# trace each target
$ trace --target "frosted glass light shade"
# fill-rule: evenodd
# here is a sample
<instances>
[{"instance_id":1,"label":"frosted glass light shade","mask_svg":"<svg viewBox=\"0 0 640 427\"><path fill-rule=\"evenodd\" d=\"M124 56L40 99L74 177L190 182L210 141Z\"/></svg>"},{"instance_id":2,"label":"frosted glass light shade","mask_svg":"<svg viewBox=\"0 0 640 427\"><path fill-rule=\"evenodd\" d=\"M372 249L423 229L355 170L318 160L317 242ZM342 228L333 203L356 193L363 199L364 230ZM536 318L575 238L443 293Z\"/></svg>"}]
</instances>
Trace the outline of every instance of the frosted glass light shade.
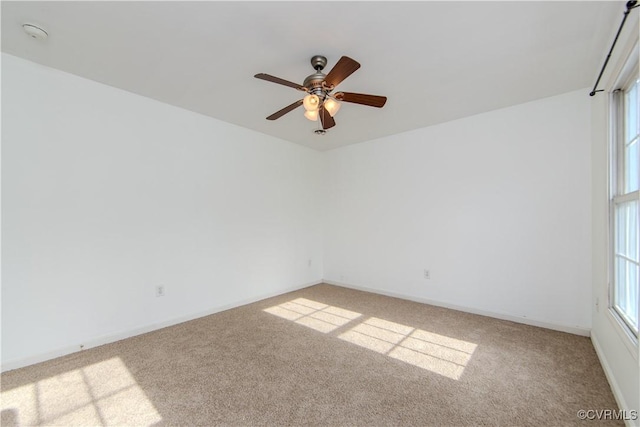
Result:
<instances>
[{"instance_id":1,"label":"frosted glass light shade","mask_svg":"<svg viewBox=\"0 0 640 427\"><path fill-rule=\"evenodd\" d=\"M336 113L337 113L341 106L341 104L335 100L331 98L327 97L327 98L324 102L324 108L328 111L332 118L333 117L334 117Z\"/></svg>"},{"instance_id":2,"label":"frosted glass light shade","mask_svg":"<svg viewBox=\"0 0 640 427\"><path fill-rule=\"evenodd\" d=\"M314 111L318 109L320 102L319 98L317 95L313 94L308 94L310 95L305 96L303 100L303 104L304 108L308 111Z\"/></svg>"},{"instance_id":3,"label":"frosted glass light shade","mask_svg":"<svg viewBox=\"0 0 640 427\"><path fill-rule=\"evenodd\" d=\"M318 110L316 109L317 110L307 111L303 114L306 118L312 121L316 121L318 118Z\"/></svg>"}]
</instances>

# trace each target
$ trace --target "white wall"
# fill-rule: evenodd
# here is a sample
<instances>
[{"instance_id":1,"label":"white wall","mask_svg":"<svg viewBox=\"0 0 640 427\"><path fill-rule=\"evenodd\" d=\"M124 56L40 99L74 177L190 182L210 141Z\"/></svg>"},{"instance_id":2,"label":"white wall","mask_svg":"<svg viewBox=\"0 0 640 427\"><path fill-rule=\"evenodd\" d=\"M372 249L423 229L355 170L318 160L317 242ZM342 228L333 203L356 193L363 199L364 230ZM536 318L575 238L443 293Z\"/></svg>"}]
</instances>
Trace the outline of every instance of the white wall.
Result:
<instances>
[{"instance_id":1,"label":"white wall","mask_svg":"<svg viewBox=\"0 0 640 427\"><path fill-rule=\"evenodd\" d=\"M608 188L609 107L610 92L615 89L615 80L638 38L638 13L631 13L614 51L599 88L606 91L591 98L592 114L591 118L592 126L592 219L593 258L592 273L593 280L592 309L592 339L620 407L624 409L640 411L640 364L638 355L640 351L636 343L635 347L617 324L608 307L609 280L608 275ZM636 420L633 425L640 425L640 420Z\"/></svg>"},{"instance_id":2,"label":"white wall","mask_svg":"<svg viewBox=\"0 0 640 427\"><path fill-rule=\"evenodd\" d=\"M322 160L321 153L4 54L2 58L2 358L3 370L79 349L80 344L95 344L141 330L317 282L322 278L322 234L320 207ZM154 287L164 283L167 295L157 299Z\"/></svg>"},{"instance_id":3,"label":"white wall","mask_svg":"<svg viewBox=\"0 0 640 427\"><path fill-rule=\"evenodd\" d=\"M588 89L574 92L343 148L328 152L326 162L326 207L324 277L329 281L469 310L587 334L591 324L591 262L590 116ZM431 280L423 279L424 268L430 269Z\"/></svg>"}]
</instances>

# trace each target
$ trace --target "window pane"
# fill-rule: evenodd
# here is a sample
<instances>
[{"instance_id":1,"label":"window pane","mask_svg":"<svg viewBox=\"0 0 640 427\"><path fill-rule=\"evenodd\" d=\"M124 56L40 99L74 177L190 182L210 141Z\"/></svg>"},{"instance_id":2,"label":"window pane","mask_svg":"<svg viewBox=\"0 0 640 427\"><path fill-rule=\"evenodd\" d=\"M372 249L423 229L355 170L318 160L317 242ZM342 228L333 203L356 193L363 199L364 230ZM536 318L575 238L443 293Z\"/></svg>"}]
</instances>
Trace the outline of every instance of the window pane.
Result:
<instances>
[{"instance_id":1,"label":"window pane","mask_svg":"<svg viewBox=\"0 0 640 427\"><path fill-rule=\"evenodd\" d=\"M638 139L635 139L634 142L625 148L625 191L626 193L638 190L640 178L638 167L639 160L638 145Z\"/></svg>"},{"instance_id":2,"label":"window pane","mask_svg":"<svg viewBox=\"0 0 640 427\"><path fill-rule=\"evenodd\" d=\"M625 142L628 142L635 138L638 134L638 81L630 88L625 97L625 110L626 108L625 120L626 124L625 129Z\"/></svg>"},{"instance_id":3,"label":"window pane","mask_svg":"<svg viewBox=\"0 0 640 427\"><path fill-rule=\"evenodd\" d=\"M636 332L638 332L638 265L619 257L616 257L616 275L615 298L614 305Z\"/></svg>"},{"instance_id":4,"label":"window pane","mask_svg":"<svg viewBox=\"0 0 640 427\"><path fill-rule=\"evenodd\" d=\"M628 262L623 258L615 257L615 304L623 313L626 309L627 305L627 288L626 283L628 282L626 265Z\"/></svg>"},{"instance_id":5,"label":"window pane","mask_svg":"<svg viewBox=\"0 0 640 427\"><path fill-rule=\"evenodd\" d=\"M636 261L640 261L638 256L639 252L638 224L639 220L638 215L638 208L639 202L636 200L627 202L616 205L616 224L615 242L616 254L621 255Z\"/></svg>"}]
</instances>

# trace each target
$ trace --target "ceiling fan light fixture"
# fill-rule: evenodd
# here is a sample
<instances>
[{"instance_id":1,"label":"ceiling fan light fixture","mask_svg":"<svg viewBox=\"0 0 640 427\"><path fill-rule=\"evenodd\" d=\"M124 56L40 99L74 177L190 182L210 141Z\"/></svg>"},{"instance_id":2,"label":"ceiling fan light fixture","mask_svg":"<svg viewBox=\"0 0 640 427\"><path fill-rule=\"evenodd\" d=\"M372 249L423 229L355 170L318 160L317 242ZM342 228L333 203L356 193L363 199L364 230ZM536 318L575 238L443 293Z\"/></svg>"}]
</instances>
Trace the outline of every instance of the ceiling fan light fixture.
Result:
<instances>
[{"instance_id":1,"label":"ceiling fan light fixture","mask_svg":"<svg viewBox=\"0 0 640 427\"><path fill-rule=\"evenodd\" d=\"M327 97L323 104L328 113L333 117L337 114L338 110L340 109L341 105L338 101L330 97Z\"/></svg>"},{"instance_id":2,"label":"ceiling fan light fixture","mask_svg":"<svg viewBox=\"0 0 640 427\"><path fill-rule=\"evenodd\" d=\"M320 100L318 96L314 94L310 94L306 96L305 96L303 100L303 105L306 111L315 111L319 108Z\"/></svg>"},{"instance_id":3,"label":"ceiling fan light fixture","mask_svg":"<svg viewBox=\"0 0 640 427\"><path fill-rule=\"evenodd\" d=\"M308 119L312 121L317 121L318 117L319 116L317 108L316 110L309 110L304 113L304 116Z\"/></svg>"}]
</instances>

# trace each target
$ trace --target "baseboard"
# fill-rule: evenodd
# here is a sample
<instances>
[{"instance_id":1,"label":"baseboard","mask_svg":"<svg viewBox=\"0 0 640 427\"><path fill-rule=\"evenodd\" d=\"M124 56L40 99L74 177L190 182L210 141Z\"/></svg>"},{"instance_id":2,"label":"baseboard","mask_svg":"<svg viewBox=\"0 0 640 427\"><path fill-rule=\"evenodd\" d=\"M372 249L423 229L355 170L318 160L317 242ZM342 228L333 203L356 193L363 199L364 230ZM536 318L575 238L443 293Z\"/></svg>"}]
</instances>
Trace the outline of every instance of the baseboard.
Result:
<instances>
[{"instance_id":1,"label":"baseboard","mask_svg":"<svg viewBox=\"0 0 640 427\"><path fill-rule=\"evenodd\" d=\"M185 322L231 309L287 293L322 283L322 281L315 281L287 288L282 290L258 295L251 298L235 301L235 302L200 312L174 318L165 321L153 323L129 330L123 331L94 338L83 343L82 350L78 345L68 346L44 353L24 358L7 361L2 361L1 372L12 370L53 359L77 352L107 344Z\"/></svg>"},{"instance_id":2,"label":"baseboard","mask_svg":"<svg viewBox=\"0 0 640 427\"><path fill-rule=\"evenodd\" d=\"M328 284L393 297L436 306L455 310L514 322L573 334L588 337L590 336L590 329L582 328L547 322L529 318L488 311L437 301L427 299L399 293L385 291L372 288L324 279L323 282Z\"/></svg>"},{"instance_id":3,"label":"baseboard","mask_svg":"<svg viewBox=\"0 0 640 427\"><path fill-rule=\"evenodd\" d=\"M591 334L591 340L599 360L603 368L606 377L612 390L614 397L619 408L625 410L629 410L630 408L625 400L609 364L604 354L604 352L595 334ZM629 427L636 427L640 426L640 423L629 420L625 420L625 424Z\"/></svg>"}]
</instances>

